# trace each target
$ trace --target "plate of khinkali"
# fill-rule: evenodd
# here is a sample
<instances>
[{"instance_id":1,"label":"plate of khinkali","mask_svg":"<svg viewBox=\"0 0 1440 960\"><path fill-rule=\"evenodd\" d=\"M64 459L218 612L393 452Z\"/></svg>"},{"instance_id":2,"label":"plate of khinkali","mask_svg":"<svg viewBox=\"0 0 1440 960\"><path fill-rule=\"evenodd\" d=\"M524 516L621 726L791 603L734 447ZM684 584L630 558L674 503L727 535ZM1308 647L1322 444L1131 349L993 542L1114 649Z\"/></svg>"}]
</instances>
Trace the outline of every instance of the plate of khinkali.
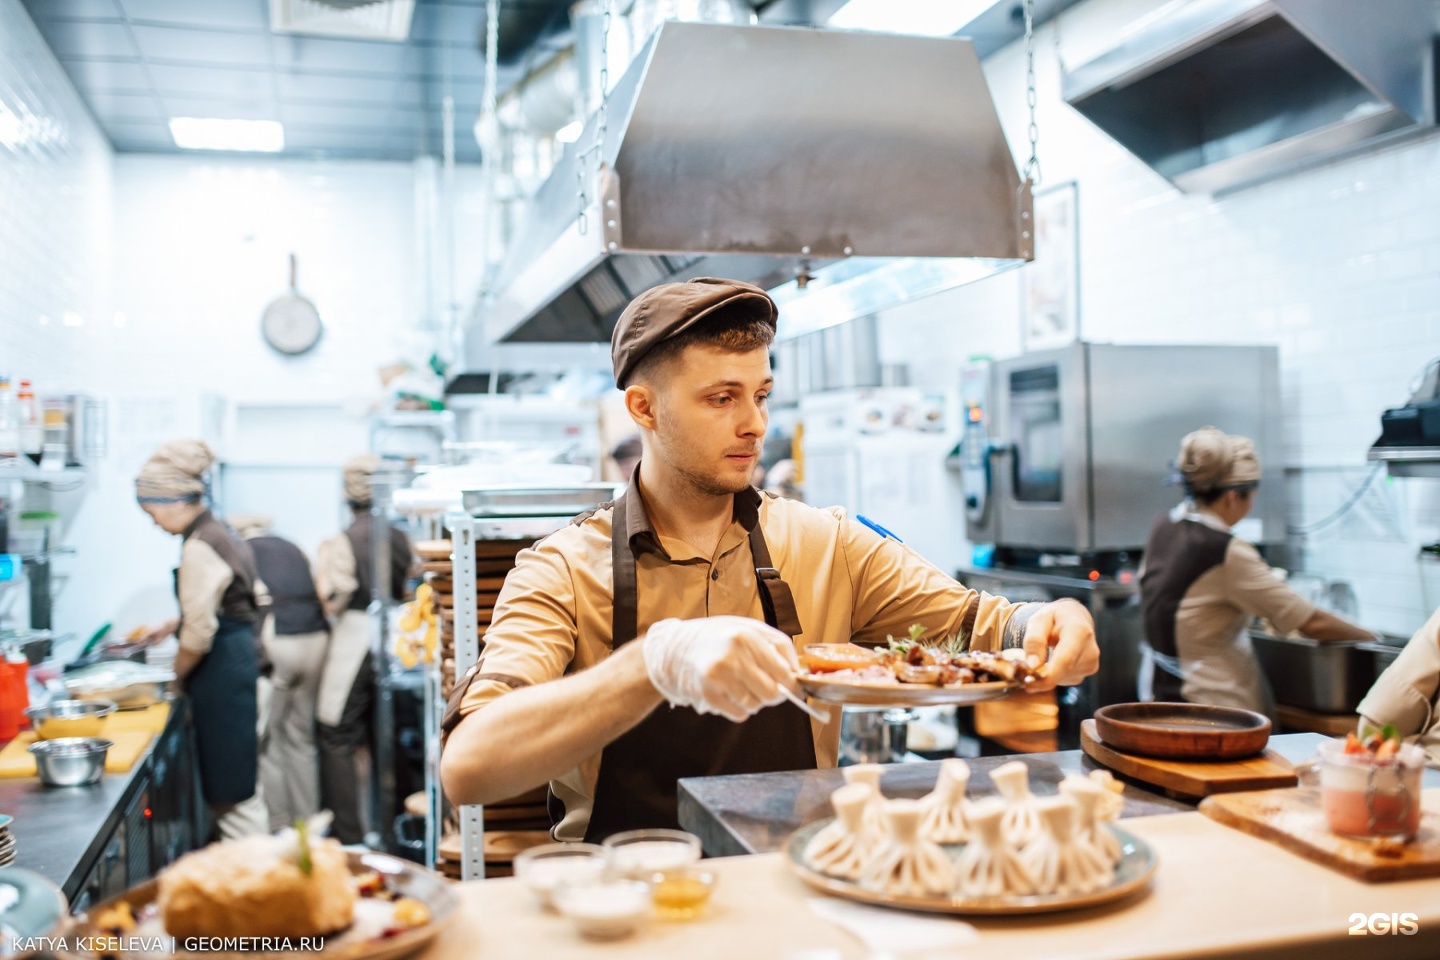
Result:
<instances>
[{"instance_id":1,"label":"plate of khinkali","mask_svg":"<svg viewBox=\"0 0 1440 960\"><path fill-rule=\"evenodd\" d=\"M794 833L787 844L788 860L800 879L816 889L848 899L913 910L959 914L1025 914L1077 909L1122 899L1146 886L1156 869L1156 857L1145 841L1111 823L1118 813L1114 789L1097 778L1067 777L1056 795L1032 795L1023 762L1006 766L1000 794L977 799L967 796L969 769L962 759L942 760L935 791L920 800L884 799L876 776L856 776L831 796L836 816L809 824Z\"/></svg>"}]
</instances>

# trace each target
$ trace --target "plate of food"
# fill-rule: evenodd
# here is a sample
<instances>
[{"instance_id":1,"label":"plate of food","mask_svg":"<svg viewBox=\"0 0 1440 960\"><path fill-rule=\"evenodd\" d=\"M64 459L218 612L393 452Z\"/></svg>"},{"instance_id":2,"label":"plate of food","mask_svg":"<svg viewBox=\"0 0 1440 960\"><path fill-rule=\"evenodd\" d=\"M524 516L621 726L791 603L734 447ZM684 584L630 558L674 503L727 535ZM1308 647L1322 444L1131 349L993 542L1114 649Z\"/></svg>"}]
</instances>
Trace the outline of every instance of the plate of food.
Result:
<instances>
[{"instance_id":1,"label":"plate of food","mask_svg":"<svg viewBox=\"0 0 1440 960\"><path fill-rule=\"evenodd\" d=\"M65 955L93 960L98 957L132 960L155 957L255 958L305 952L332 960L396 960L426 946L453 919L458 901L445 879L410 862L382 853L347 850L332 839L309 839L304 828L219 843L185 855L153 879L76 915L67 934Z\"/></svg>"},{"instance_id":2,"label":"plate of food","mask_svg":"<svg viewBox=\"0 0 1440 960\"><path fill-rule=\"evenodd\" d=\"M817 870L808 861L805 852L812 839L832 823L832 818L805 825L793 835L785 848L789 865L801 880L817 890L847 899L900 909L961 915L1012 915L1047 913L1086 908L1122 899L1146 887L1156 868L1156 857L1145 840L1111 824L1102 825L1119 843L1120 857L1114 868L1113 879L1100 889L1078 892L970 897L958 895L917 896L893 893L867 886L857 881L828 875ZM952 863L960 863L966 844L947 844L940 846Z\"/></svg>"},{"instance_id":3,"label":"plate of food","mask_svg":"<svg viewBox=\"0 0 1440 960\"><path fill-rule=\"evenodd\" d=\"M1044 667L1031 661L1020 649L995 653L962 649L953 644L924 644L916 627L912 629L910 638L872 649L854 644L811 644L804 647L800 660L802 668L797 678L802 689L815 700L861 705L898 707L961 704L998 699L1025 688L1042 674Z\"/></svg>"}]
</instances>

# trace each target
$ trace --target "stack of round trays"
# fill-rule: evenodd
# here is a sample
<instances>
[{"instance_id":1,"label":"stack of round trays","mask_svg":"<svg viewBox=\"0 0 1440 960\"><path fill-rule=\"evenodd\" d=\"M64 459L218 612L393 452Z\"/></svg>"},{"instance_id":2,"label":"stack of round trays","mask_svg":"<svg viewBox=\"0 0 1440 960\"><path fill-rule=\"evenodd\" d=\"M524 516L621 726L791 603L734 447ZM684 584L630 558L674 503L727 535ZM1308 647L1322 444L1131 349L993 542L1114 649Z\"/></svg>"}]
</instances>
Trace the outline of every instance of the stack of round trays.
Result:
<instances>
[{"instance_id":1,"label":"stack of round trays","mask_svg":"<svg viewBox=\"0 0 1440 960\"><path fill-rule=\"evenodd\" d=\"M16 851L16 840L9 827L13 821L12 816L0 814L0 866L7 866L15 861Z\"/></svg>"}]
</instances>

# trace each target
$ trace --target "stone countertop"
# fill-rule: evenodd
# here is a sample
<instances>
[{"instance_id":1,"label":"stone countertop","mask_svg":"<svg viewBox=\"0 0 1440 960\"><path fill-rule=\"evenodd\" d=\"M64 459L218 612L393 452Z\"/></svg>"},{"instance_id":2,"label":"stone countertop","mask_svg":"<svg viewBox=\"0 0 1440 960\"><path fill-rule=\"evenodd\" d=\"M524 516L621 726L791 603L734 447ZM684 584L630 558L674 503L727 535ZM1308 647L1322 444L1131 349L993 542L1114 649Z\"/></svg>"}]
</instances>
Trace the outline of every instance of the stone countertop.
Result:
<instances>
[{"instance_id":1,"label":"stone countertop","mask_svg":"<svg viewBox=\"0 0 1440 960\"><path fill-rule=\"evenodd\" d=\"M805 823L833 815L829 803L830 794L845 782L840 769L818 770L681 779L677 788L680 826L700 837L706 854L716 857L779 851L788 836ZM1082 774L1104 768L1078 750L1059 752L965 759L971 768L970 794L978 798L995 792L988 773L1001 764L1020 759L1029 767L1031 784L1038 795L1054 794L1066 774ZM932 790L938 773L938 762L886 765L881 787L888 798L919 798ZM1149 787L1127 778L1122 818L1193 811L1197 804L1168 797ZM1322 735L1308 733L1279 735L1271 738L1269 747L1294 763L1313 756Z\"/></svg>"}]
</instances>

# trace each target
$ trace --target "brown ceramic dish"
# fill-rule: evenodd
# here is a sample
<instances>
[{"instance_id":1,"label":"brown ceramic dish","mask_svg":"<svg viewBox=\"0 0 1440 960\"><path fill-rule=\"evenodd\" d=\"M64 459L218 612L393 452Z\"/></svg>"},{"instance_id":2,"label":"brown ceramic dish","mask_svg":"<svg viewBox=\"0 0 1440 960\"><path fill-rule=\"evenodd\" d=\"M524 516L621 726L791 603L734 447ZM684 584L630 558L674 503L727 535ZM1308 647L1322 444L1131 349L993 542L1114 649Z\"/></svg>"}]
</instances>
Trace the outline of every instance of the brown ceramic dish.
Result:
<instances>
[{"instance_id":1,"label":"brown ceramic dish","mask_svg":"<svg viewBox=\"0 0 1440 960\"><path fill-rule=\"evenodd\" d=\"M1244 709L1185 703L1145 702L1108 705L1095 711L1096 732L1105 744L1118 751L1152 757L1187 760L1231 760L1254 755L1266 748L1272 725L1264 715Z\"/></svg>"}]
</instances>

